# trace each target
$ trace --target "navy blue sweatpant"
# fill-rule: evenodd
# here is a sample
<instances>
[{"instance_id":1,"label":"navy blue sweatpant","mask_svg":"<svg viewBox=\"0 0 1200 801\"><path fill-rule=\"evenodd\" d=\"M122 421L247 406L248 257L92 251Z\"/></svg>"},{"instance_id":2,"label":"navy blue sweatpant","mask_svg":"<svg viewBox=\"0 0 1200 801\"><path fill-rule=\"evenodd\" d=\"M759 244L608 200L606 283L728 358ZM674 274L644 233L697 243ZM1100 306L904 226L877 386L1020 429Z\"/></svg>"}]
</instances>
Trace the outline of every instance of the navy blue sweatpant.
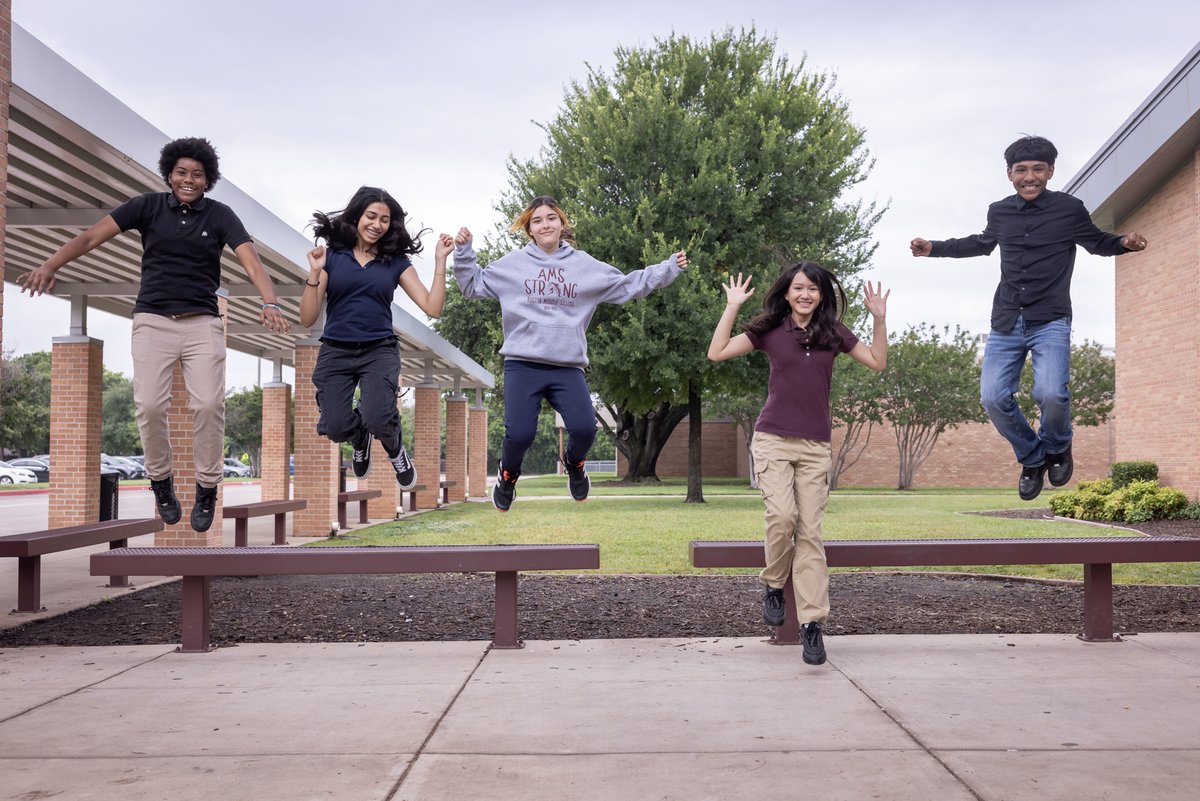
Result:
<instances>
[{"instance_id":1,"label":"navy blue sweatpant","mask_svg":"<svg viewBox=\"0 0 1200 801\"><path fill-rule=\"evenodd\" d=\"M510 359L504 365L505 420L506 432L502 446L501 460L504 468L519 474L524 455L534 441L542 398L546 399L561 416L569 435L563 460L572 463L584 460L596 436L596 417L583 371L577 368Z\"/></svg>"}]
</instances>

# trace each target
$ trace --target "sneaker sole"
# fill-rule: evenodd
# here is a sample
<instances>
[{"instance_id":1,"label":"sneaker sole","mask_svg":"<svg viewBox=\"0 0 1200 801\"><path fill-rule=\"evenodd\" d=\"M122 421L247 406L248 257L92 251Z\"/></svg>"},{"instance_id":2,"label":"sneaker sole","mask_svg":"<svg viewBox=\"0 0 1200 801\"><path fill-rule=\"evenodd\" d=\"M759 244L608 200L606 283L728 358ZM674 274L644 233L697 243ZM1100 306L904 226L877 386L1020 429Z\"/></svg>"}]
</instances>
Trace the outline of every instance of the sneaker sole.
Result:
<instances>
[{"instance_id":1,"label":"sneaker sole","mask_svg":"<svg viewBox=\"0 0 1200 801\"><path fill-rule=\"evenodd\" d=\"M816 666L824 664L827 660L826 656L821 656L815 659L810 658L806 653L803 657L803 661L807 664L811 665Z\"/></svg>"}]
</instances>

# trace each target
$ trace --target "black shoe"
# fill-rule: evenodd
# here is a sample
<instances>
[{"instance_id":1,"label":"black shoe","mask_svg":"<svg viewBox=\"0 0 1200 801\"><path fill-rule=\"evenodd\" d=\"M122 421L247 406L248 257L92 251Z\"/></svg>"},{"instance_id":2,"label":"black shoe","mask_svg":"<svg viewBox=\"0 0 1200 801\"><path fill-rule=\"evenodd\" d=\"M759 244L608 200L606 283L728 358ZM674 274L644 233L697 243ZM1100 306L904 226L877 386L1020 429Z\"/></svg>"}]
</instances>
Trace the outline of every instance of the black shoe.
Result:
<instances>
[{"instance_id":1,"label":"black shoe","mask_svg":"<svg viewBox=\"0 0 1200 801\"><path fill-rule=\"evenodd\" d=\"M1073 461L1071 448L1069 444L1066 449L1058 454L1047 454L1047 477L1051 485L1055 487L1063 486L1070 481L1073 471Z\"/></svg>"},{"instance_id":2,"label":"black shoe","mask_svg":"<svg viewBox=\"0 0 1200 801\"><path fill-rule=\"evenodd\" d=\"M520 474L508 471L500 464L498 470L497 479L493 488L492 497L495 508L502 512L508 512L515 497L515 486Z\"/></svg>"},{"instance_id":3,"label":"black shoe","mask_svg":"<svg viewBox=\"0 0 1200 801\"><path fill-rule=\"evenodd\" d=\"M413 489L417 483L417 474L415 468L404 447L402 445L395 456L389 456L389 460L395 470L397 481L401 490L405 491Z\"/></svg>"},{"instance_id":4,"label":"black shoe","mask_svg":"<svg viewBox=\"0 0 1200 801\"><path fill-rule=\"evenodd\" d=\"M767 587L763 597L763 620L768 626L777 627L782 626L785 621L785 600L783 590Z\"/></svg>"},{"instance_id":5,"label":"black shoe","mask_svg":"<svg viewBox=\"0 0 1200 801\"><path fill-rule=\"evenodd\" d=\"M169 525L179 522L182 512L180 504L173 488L173 477L169 476L161 480L150 480L150 487L155 496L155 506L163 522Z\"/></svg>"},{"instance_id":6,"label":"black shoe","mask_svg":"<svg viewBox=\"0 0 1200 801\"><path fill-rule=\"evenodd\" d=\"M365 442L360 449L358 445L352 442L352 469L355 477L361 479L366 477L370 469L371 463L371 450L373 437L367 432Z\"/></svg>"},{"instance_id":7,"label":"black shoe","mask_svg":"<svg viewBox=\"0 0 1200 801\"><path fill-rule=\"evenodd\" d=\"M1018 486L1019 496L1022 500L1029 501L1033 500L1039 495L1043 488L1045 474L1047 469L1046 463L1035 466L1023 466Z\"/></svg>"},{"instance_id":8,"label":"black shoe","mask_svg":"<svg viewBox=\"0 0 1200 801\"><path fill-rule=\"evenodd\" d=\"M197 483L196 488L196 498L190 520L192 529L197 532L206 532L212 524L215 513L215 506L217 498L217 487L206 488Z\"/></svg>"},{"instance_id":9,"label":"black shoe","mask_svg":"<svg viewBox=\"0 0 1200 801\"><path fill-rule=\"evenodd\" d=\"M820 623L815 621L801 625L800 631L803 648L803 662L812 665L820 665L826 662L826 652L823 642L823 637Z\"/></svg>"},{"instance_id":10,"label":"black shoe","mask_svg":"<svg viewBox=\"0 0 1200 801\"><path fill-rule=\"evenodd\" d=\"M571 495L575 501L583 501L587 499L590 489L590 479L585 469L583 460L573 465L564 463L568 478L568 482Z\"/></svg>"}]
</instances>

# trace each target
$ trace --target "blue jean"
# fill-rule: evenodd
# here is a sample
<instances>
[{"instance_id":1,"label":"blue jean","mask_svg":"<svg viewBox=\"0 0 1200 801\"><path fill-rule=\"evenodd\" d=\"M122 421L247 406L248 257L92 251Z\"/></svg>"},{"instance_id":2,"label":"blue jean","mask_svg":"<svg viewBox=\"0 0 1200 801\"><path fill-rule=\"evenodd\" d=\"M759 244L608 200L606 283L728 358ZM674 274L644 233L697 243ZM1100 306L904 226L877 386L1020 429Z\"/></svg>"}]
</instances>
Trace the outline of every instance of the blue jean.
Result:
<instances>
[{"instance_id":1,"label":"blue jean","mask_svg":"<svg viewBox=\"0 0 1200 801\"><path fill-rule=\"evenodd\" d=\"M563 457L566 463L571 464L584 460L596 436L596 416L583 371L577 368L509 359L504 365L505 422L506 431L502 446L501 460L505 469L515 473L520 473L524 455L535 439L540 409L544 397L561 416L568 433L568 440Z\"/></svg>"},{"instance_id":2,"label":"blue jean","mask_svg":"<svg viewBox=\"0 0 1200 801\"><path fill-rule=\"evenodd\" d=\"M1039 324L1029 324L1019 317L1010 332L992 330L986 343L981 376L981 402L995 427L1012 445L1017 461L1024 466L1037 466L1044 463L1048 454L1062 453L1070 446L1072 437L1069 378L1071 319L1065 318ZM1014 398L1019 388L1020 375L1026 356L1031 353L1034 380L1033 397L1039 409L1039 426L1035 433Z\"/></svg>"}]
</instances>

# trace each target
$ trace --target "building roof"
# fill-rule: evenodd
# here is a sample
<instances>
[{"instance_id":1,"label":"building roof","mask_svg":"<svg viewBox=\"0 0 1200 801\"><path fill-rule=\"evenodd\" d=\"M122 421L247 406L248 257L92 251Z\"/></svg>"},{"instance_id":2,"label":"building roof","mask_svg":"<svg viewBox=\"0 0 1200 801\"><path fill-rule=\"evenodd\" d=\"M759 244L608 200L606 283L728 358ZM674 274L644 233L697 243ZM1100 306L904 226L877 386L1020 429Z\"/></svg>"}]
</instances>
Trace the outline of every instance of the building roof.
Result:
<instances>
[{"instance_id":1,"label":"building roof","mask_svg":"<svg viewBox=\"0 0 1200 801\"><path fill-rule=\"evenodd\" d=\"M15 23L12 27L12 80L10 98L4 280L14 282L18 276L37 267L60 246L134 195L166 189L156 169L160 150L170 138ZM60 269L54 295L75 299L75 308L97 308L130 319L140 280L141 244L137 233L127 232ZM210 195L233 208L255 240L256 249L275 283L279 301L289 319L298 320L300 295L309 271L306 258L311 242L240 189L225 176ZM401 342L403 383L430 381L463 389L495 386L493 376L415 317L393 303L393 326ZM222 256L222 290L228 295L228 348L291 366L295 341L308 338L310 332L297 325L289 335L270 334L257 322L262 300L229 249Z\"/></svg>"},{"instance_id":2,"label":"building roof","mask_svg":"<svg viewBox=\"0 0 1200 801\"><path fill-rule=\"evenodd\" d=\"M1189 159L1200 142L1200 43L1193 49L1068 183L1063 189L1082 200L1099 227L1111 231Z\"/></svg>"}]
</instances>

